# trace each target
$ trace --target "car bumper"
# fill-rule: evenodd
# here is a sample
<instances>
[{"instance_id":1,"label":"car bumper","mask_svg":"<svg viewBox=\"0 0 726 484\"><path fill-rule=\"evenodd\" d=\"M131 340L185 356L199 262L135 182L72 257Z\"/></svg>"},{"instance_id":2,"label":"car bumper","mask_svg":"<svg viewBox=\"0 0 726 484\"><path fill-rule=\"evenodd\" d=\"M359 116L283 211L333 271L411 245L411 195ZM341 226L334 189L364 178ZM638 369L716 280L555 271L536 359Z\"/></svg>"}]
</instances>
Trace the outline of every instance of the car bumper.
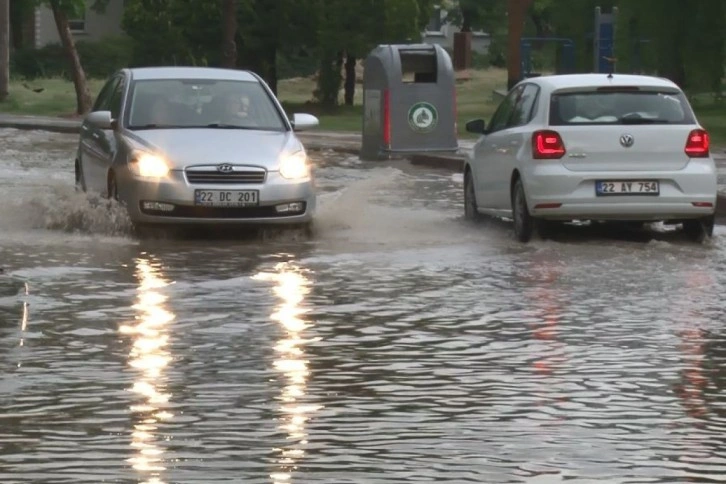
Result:
<instances>
[{"instance_id":1,"label":"car bumper","mask_svg":"<svg viewBox=\"0 0 726 484\"><path fill-rule=\"evenodd\" d=\"M277 172L269 172L264 184L217 184L189 185L182 172L172 172L164 180L147 180L136 178L129 173L119 185L119 197L126 206L132 222L138 224L211 225L271 225L304 224L312 221L316 210L316 200L314 182L310 179L299 181L284 180ZM195 205L195 190L255 190L259 192L259 204L252 207L212 207ZM275 207L290 203L302 203L302 210L291 212L279 212ZM173 205L173 210L167 206L161 211L158 204ZM148 202L152 202L156 209L150 208Z\"/></svg>"},{"instance_id":2,"label":"car bumper","mask_svg":"<svg viewBox=\"0 0 726 484\"><path fill-rule=\"evenodd\" d=\"M622 173L602 172L573 172L555 164L537 166L525 175L525 187L530 213L535 217L554 220L585 219L654 221L659 220L678 220L704 217L714 214L717 197L717 174L713 160L691 160L684 170L661 172L626 172ZM659 180L660 193L656 195L619 195L597 196L595 189L595 180Z\"/></svg>"}]
</instances>

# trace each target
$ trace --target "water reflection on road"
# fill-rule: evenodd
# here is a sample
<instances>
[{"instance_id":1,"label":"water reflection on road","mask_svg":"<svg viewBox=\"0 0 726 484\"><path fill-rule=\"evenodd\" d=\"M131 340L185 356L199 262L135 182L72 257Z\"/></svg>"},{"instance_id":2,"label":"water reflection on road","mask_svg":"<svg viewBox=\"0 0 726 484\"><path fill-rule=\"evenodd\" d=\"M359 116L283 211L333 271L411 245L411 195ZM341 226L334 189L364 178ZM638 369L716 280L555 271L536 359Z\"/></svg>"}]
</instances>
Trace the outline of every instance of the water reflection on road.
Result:
<instances>
[{"instance_id":1,"label":"water reflection on road","mask_svg":"<svg viewBox=\"0 0 726 484\"><path fill-rule=\"evenodd\" d=\"M0 279L0 483L260 483L529 482L719 482L726 479L726 341L725 334L726 230L719 227L714 241L702 247L688 243L676 233L624 234L596 228L573 227L554 241L513 242L509 224L487 223L473 226L461 220L461 179L449 173L397 165L369 165L331 153L316 154L322 195L318 230L313 240L135 240L114 210L74 192L68 162L73 139L58 135L0 132L10 157L0 170L0 264L8 273ZM23 146L36 143L49 149L25 153Z\"/></svg>"},{"instance_id":2,"label":"water reflection on road","mask_svg":"<svg viewBox=\"0 0 726 484\"><path fill-rule=\"evenodd\" d=\"M173 414L165 409L170 397L165 379L165 369L172 359L168 349L168 341L175 315L164 308L167 298L162 291L169 283L163 279L161 266L143 255L135 260L136 273L139 283L137 303L133 307L138 313L133 323L121 325L120 330L121 335L129 335L133 341L129 355L129 365L138 374L130 391L138 396L138 401L129 407L134 420L131 445L136 454L128 460L143 477L144 484L164 484L161 476L165 468L163 464L163 448L159 446L160 434L160 424L173 418Z\"/></svg>"}]
</instances>

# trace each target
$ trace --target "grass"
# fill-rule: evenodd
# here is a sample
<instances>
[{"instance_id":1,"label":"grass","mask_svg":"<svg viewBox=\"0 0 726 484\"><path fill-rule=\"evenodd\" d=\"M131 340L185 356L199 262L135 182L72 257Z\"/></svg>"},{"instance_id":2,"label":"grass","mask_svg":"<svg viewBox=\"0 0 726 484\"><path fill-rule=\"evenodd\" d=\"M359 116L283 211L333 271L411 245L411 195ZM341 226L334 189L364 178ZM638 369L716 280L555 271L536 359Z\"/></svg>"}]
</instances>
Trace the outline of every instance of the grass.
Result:
<instances>
[{"instance_id":1,"label":"grass","mask_svg":"<svg viewBox=\"0 0 726 484\"><path fill-rule=\"evenodd\" d=\"M55 78L26 81L15 79L11 80L8 99L0 104L0 112L16 114L58 116L72 116L76 105L74 88L70 81ZM362 121L362 84L357 84L353 106L341 106L334 108L323 108L313 102L314 80L309 78L298 78L279 81L278 96L288 113L305 112L320 117L320 130L360 132ZM464 78L457 81L457 117L459 133L462 138L473 138L464 129L466 121L476 118L490 119L499 102L493 95L493 90L505 88L506 82L506 70L502 69L471 70ZM710 132L714 145L726 147L726 101L718 100L708 95L691 96L694 109L700 121ZM103 86L104 80L91 79L89 84L94 98Z\"/></svg>"}]
</instances>

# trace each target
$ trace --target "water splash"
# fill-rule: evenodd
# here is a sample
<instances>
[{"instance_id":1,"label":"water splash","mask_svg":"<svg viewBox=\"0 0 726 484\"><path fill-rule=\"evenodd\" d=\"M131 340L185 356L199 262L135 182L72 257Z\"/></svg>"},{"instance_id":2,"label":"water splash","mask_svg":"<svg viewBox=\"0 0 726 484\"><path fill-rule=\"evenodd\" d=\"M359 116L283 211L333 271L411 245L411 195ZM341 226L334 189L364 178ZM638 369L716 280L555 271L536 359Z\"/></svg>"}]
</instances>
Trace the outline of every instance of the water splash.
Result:
<instances>
[{"instance_id":1,"label":"water splash","mask_svg":"<svg viewBox=\"0 0 726 484\"><path fill-rule=\"evenodd\" d=\"M77 192L74 187L59 183L44 188L33 195L21 197L0 212L0 223L7 228L20 230L43 229L75 233L114 236L127 235L132 232L132 225L125 208L116 201L106 199L97 194Z\"/></svg>"}]
</instances>

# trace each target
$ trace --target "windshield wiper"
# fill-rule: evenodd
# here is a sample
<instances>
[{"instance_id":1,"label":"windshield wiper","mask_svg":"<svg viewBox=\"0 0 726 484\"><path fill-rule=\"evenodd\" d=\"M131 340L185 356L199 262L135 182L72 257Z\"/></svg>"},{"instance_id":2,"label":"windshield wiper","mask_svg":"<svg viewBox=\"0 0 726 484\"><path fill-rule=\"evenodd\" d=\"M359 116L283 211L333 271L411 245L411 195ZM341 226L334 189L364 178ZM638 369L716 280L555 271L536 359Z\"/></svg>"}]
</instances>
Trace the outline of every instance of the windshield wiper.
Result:
<instances>
[{"instance_id":1,"label":"windshield wiper","mask_svg":"<svg viewBox=\"0 0 726 484\"><path fill-rule=\"evenodd\" d=\"M150 124L138 125L132 125L127 129L134 130L157 129L176 129L189 128L189 126L179 125L170 125L164 124L148 123Z\"/></svg>"},{"instance_id":2,"label":"windshield wiper","mask_svg":"<svg viewBox=\"0 0 726 484\"><path fill-rule=\"evenodd\" d=\"M245 126L233 124L221 123L211 123L204 126L208 128L229 129L254 130L259 128L251 126Z\"/></svg>"}]
</instances>

